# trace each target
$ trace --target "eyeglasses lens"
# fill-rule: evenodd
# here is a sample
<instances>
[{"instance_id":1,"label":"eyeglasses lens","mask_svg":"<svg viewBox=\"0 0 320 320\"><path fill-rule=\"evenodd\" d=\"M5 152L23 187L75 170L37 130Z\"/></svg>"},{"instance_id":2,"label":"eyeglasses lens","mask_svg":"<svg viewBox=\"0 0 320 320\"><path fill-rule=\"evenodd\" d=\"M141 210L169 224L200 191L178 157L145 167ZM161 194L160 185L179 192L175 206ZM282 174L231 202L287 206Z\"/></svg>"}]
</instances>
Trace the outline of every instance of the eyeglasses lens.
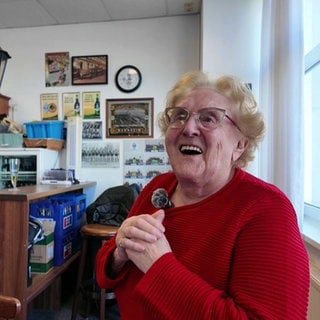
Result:
<instances>
[{"instance_id":1,"label":"eyeglasses lens","mask_svg":"<svg viewBox=\"0 0 320 320\"><path fill-rule=\"evenodd\" d=\"M200 123L202 127L210 129L215 127L224 119L225 115L225 110L216 108L206 108L202 109L197 113L192 113L186 109L179 107L174 107L166 110L166 114L167 122L172 128L179 128L183 127L190 117L191 114L195 114L195 119Z\"/></svg>"}]
</instances>

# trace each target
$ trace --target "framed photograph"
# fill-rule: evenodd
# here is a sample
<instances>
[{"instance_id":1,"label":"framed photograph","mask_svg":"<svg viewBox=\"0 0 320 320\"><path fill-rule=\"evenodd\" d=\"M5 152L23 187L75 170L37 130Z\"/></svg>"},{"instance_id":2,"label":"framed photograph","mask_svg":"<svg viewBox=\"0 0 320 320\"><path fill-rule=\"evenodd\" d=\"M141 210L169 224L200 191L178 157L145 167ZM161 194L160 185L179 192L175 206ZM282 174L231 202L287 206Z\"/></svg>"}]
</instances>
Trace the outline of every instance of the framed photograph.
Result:
<instances>
[{"instance_id":1,"label":"framed photograph","mask_svg":"<svg viewBox=\"0 0 320 320\"><path fill-rule=\"evenodd\" d=\"M82 168L90 168L94 169L107 168L120 168L120 142L100 142L92 141L90 142L83 142L82 147L81 162Z\"/></svg>"},{"instance_id":2,"label":"framed photograph","mask_svg":"<svg viewBox=\"0 0 320 320\"><path fill-rule=\"evenodd\" d=\"M72 85L80 85L101 84L108 84L108 55L95 55L93 56L78 56L72 57Z\"/></svg>"},{"instance_id":3,"label":"framed photograph","mask_svg":"<svg viewBox=\"0 0 320 320\"><path fill-rule=\"evenodd\" d=\"M102 139L102 121L83 121L82 124L82 139Z\"/></svg>"},{"instance_id":4,"label":"framed photograph","mask_svg":"<svg viewBox=\"0 0 320 320\"><path fill-rule=\"evenodd\" d=\"M134 137L149 138L153 137L153 110L154 98L137 98L135 99L110 99L106 100L106 137L115 138L126 138Z\"/></svg>"},{"instance_id":5,"label":"framed photograph","mask_svg":"<svg viewBox=\"0 0 320 320\"><path fill-rule=\"evenodd\" d=\"M45 93L40 95L41 115L42 120L58 120L58 93Z\"/></svg>"},{"instance_id":6,"label":"framed photograph","mask_svg":"<svg viewBox=\"0 0 320 320\"><path fill-rule=\"evenodd\" d=\"M61 86L69 86L70 82L70 65L69 52L54 52L52 53L45 53L45 83L46 87Z\"/></svg>"}]
</instances>

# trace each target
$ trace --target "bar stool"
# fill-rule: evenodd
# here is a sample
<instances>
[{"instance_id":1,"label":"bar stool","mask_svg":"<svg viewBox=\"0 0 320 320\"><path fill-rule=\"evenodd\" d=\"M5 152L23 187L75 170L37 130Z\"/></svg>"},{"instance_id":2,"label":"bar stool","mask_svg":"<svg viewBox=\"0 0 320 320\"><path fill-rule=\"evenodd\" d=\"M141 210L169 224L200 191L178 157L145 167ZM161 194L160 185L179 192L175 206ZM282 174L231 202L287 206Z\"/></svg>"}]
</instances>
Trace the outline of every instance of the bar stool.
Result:
<instances>
[{"instance_id":1,"label":"bar stool","mask_svg":"<svg viewBox=\"0 0 320 320\"><path fill-rule=\"evenodd\" d=\"M88 240L93 239L101 240L101 242L105 241L111 238L117 231L119 227L97 224L87 224L82 227L80 231L82 236L82 245L79 268L76 286L76 290L73 302L71 319L76 320L77 315L78 311L79 297L80 291L82 287L83 279L86 263L88 251ZM106 289L100 288L100 320L105 320L105 311ZM114 294L112 293L112 294L114 298Z\"/></svg>"},{"instance_id":2,"label":"bar stool","mask_svg":"<svg viewBox=\"0 0 320 320\"><path fill-rule=\"evenodd\" d=\"M14 297L0 294L0 318L3 319L15 319L18 314L20 314L21 308L21 304L20 300Z\"/></svg>"}]
</instances>

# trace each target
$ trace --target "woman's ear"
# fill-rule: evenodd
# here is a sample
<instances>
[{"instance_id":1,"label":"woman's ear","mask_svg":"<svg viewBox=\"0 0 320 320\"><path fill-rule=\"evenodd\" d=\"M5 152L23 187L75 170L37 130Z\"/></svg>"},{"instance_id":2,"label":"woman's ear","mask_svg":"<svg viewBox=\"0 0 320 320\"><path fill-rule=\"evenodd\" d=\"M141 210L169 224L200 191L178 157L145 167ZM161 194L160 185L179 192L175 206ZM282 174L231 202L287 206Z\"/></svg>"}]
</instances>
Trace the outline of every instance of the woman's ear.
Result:
<instances>
[{"instance_id":1,"label":"woman's ear","mask_svg":"<svg viewBox=\"0 0 320 320\"><path fill-rule=\"evenodd\" d=\"M233 161L235 162L240 158L242 154L245 150L248 145L248 141L245 137L241 137L238 142L236 147L233 153Z\"/></svg>"},{"instance_id":2,"label":"woman's ear","mask_svg":"<svg viewBox=\"0 0 320 320\"><path fill-rule=\"evenodd\" d=\"M239 141L238 142L237 149L242 152L245 150L248 145L248 141L245 137L241 137Z\"/></svg>"}]
</instances>

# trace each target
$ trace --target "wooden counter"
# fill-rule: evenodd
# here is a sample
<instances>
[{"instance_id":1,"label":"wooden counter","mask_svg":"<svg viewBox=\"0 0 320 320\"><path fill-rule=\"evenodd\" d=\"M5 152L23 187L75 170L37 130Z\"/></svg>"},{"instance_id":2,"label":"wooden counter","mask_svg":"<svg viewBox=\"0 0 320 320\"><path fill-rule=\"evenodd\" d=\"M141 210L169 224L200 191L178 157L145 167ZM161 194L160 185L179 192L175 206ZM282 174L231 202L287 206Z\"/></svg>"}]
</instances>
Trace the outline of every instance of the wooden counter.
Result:
<instances>
[{"instance_id":1,"label":"wooden counter","mask_svg":"<svg viewBox=\"0 0 320 320\"><path fill-rule=\"evenodd\" d=\"M45 198L54 195L67 192L82 192L84 189L95 186L96 182L87 182L69 186L45 185L37 185L33 186L19 187L17 191L9 191L9 189L4 189L0 190L0 293L17 297L21 301L22 307L22 311L17 319L27 319L27 304L34 298L51 284L57 276L58 276L77 258L77 254L68 260L61 266L52 268L48 273L33 275L32 284L28 287L27 282L28 248L28 234L29 206L30 202Z\"/></svg>"}]
</instances>

